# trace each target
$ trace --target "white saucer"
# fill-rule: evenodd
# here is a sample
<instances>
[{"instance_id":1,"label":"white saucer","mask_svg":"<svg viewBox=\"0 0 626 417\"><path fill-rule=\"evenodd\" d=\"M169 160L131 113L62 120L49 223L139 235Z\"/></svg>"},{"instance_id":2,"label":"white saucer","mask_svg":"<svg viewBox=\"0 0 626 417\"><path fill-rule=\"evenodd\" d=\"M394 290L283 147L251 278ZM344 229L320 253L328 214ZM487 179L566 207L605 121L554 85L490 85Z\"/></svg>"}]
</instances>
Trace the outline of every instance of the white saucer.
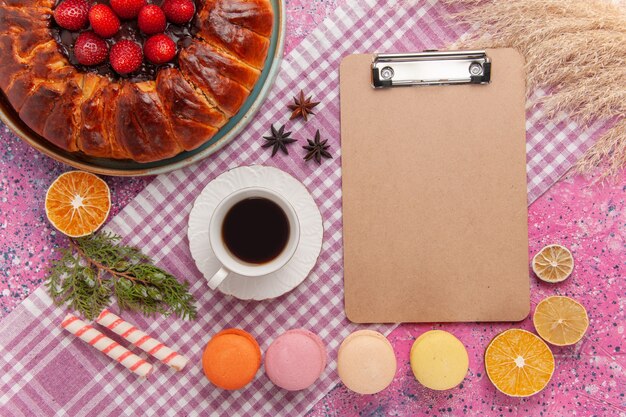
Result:
<instances>
[{"instance_id":1,"label":"white saucer","mask_svg":"<svg viewBox=\"0 0 626 417\"><path fill-rule=\"evenodd\" d=\"M232 273L217 287L220 292L245 300L261 300L278 297L292 290L306 279L316 262L321 250L323 234L323 226L321 214L311 195L302 183L290 175L276 168L257 165L236 168L222 174L207 185L197 198L189 217L188 235L191 253L197 267L207 279L211 278L221 267L211 248L208 231L212 213L220 201L238 189L254 186L260 186L276 191L288 200L296 211L300 225L300 240L295 253L290 261L278 271L259 277L247 277Z\"/></svg>"}]
</instances>

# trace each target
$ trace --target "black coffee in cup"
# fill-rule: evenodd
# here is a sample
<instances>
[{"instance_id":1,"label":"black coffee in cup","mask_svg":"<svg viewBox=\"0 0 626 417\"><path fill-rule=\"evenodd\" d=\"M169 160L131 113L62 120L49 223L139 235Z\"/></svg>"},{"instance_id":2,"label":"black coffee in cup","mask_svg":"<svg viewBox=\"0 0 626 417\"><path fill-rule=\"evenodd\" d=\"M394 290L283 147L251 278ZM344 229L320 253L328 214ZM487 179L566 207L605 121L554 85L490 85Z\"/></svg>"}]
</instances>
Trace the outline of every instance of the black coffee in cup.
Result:
<instances>
[{"instance_id":1,"label":"black coffee in cup","mask_svg":"<svg viewBox=\"0 0 626 417\"><path fill-rule=\"evenodd\" d=\"M255 264L261 264L269 262L278 257L285 248L289 240L290 228L288 217L280 206L267 198L259 197L250 197L242 200L233 205L225 215L222 225L222 239L227 249L236 257L245 262Z\"/></svg>"}]
</instances>

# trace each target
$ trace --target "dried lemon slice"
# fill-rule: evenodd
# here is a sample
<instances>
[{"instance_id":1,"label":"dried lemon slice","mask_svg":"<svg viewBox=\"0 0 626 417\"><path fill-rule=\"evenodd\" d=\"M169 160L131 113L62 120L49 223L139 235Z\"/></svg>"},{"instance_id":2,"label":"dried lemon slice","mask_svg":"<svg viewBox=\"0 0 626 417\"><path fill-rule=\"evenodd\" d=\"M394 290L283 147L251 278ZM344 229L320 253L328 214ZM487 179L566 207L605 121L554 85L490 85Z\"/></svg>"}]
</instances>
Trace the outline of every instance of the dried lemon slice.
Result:
<instances>
[{"instance_id":1,"label":"dried lemon slice","mask_svg":"<svg viewBox=\"0 0 626 417\"><path fill-rule=\"evenodd\" d=\"M589 322L588 316L585 308L578 302L568 297L562 296L552 296L543 300L536 306L533 318L533 322L538 334L545 340L553 345L562 346L571 345L577 343L583 336L588 328Z\"/></svg>"},{"instance_id":2,"label":"dried lemon slice","mask_svg":"<svg viewBox=\"0 0 626 417\"><path fill-rule=\"evenodd\" d=\"M574 264L574 260L572 254L566 247L556 244L545 246L538 254L537 252L532 261L532 268L537 277L546 282L554 283L563 281L569 277L573 270Z\"/></svg>"},{"instance_id":3,"label":"dried lemon slice","mask_svg":"<svg viewBox=\"0 0 626 417\"><path fill-rule=\"evenodd\" d=\"M549 383L555 368L555 363L553 355L550 349L543 340L534 334L522 329L510 329L496 336L487 347L485 354L485 365L487 376L496 388L504 394L515 397L525 397L533 395L539 392Z\"/></svg>"},{"instance_id":4,"label":"dried lemon slice","mask_svg":"<svg viewBox=\"0 0 626 417\"><path fill-rule=\"evenodd\" d=\"M107 219L111 205L110 192L108 185L101 179L93 174L81 171L71 171L62 174L51 184L47 192L45 202L45 212L52 225L66 235L72 237L79 237L87 235L97 230Z\"/></svg>"}]
</instances>

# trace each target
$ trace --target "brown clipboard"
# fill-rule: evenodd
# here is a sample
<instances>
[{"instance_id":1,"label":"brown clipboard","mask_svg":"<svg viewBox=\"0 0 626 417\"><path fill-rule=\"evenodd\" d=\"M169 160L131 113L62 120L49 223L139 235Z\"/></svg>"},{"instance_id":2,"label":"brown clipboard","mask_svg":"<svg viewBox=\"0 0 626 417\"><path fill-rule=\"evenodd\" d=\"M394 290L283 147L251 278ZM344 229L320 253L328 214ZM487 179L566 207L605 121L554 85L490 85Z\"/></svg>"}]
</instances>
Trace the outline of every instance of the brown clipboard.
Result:
<instances>
[{"instance_id":1,"label":"brown clipboard","mask_svg":"<svg viewBox=\"0 0 626 417\"><path fill-rule=\"evenodd\" d=\"M491 72L489 84L447 84L445 79L437 85L373 88L373 55L349 55L342 60L340 71L345 310L348 320L359 323L516 321L526 318L530 310L529 287L525 129L525 82L523 57L513 49L489 49L484 51L490 61Z\"/></svg>"}]
</instances>

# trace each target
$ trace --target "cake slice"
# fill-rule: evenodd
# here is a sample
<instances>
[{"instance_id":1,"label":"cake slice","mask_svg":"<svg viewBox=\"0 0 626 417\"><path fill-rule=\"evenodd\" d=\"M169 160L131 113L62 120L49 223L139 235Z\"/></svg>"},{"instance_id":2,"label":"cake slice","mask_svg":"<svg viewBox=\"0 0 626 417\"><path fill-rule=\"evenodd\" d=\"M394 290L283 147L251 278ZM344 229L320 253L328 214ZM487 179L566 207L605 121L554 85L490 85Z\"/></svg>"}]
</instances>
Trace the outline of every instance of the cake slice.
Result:
<instances>
[{"instance_id":1,"label":"cake slice","mask_svg":"<svg viewBox=\"0 0 626 417\"><path fill-rule=\"evenodd\" d=\"M122 85L118 97L115 112L114 137L121 147L126 150L132 159L139 162L150 162L172 157L183 150L182 146L176 141L163 107L155 88L155 82L134 83L124 81Z\"/></svg>"},{"instance_id":2,"label":"cake slice","mask_svg":"<svg viewBox=\"0 0 626 417\"><path fill-rule=\"evenodd\" d=\"M44 43L49 42L49 38L47 36L48 32L48 28L40 28L27 31L22 31L17 34L13 35L15 50L21 57L29 56L35 47Z\"/></svg>"},{"instance_id":3,"label":"cake slice","mask_svg":"<svg viewBox=\"0 0 626 417\"><path fill-rule=\"evenodd\" d=\"M55 145L66 151L73 152L78 150L76 143L77 127L80 121L75 118L76 101L80 95L80 88L75 79L67 79L63 82L49 83L39 83L25 100L19 112L20 118L34 131L38 134L44 136Z\"/></svg>"},{"instance_id":4,"label":"cake slice","mask_svg":"<svg viewBox=\"0 0 626 417\"><path fill-rule=\"evenodd\" d=\"M1 77L0 83L14 109L19 113L23 104L31 93L41 83L51 83L62 82L67 78L71 78L78 72L72 66L68 65L65 59L58 51L55 41L51 40L32 49L27 56L19 56L15 50L16 45L11 45L5 58L0 65L0 75L3 75L6 69L7 77ZM0 34L0 45L4 45L5 36Z\"/></svg>"},{"instance_id":5,"label":"cake slice","mask_svg":"<svg viewBox=\"0 0 626 417\"><path fill-rule=\"evenodd\" d=\"M46 8L52 10L55 5L55 0L0 0L0 6L17 7L39 7Z\"/></svg>"},{"instance_id":6,"label":"cake slice","mask_svg":"<svg viewBox=\"0 0 626 417\"><path fill-rule=\"evenodd\" d=\"M0 5L0 33L7 33L13 31L33 31L39 29L48 29L52 14L52 10L50 8L38 7L13 7Z\"/></svg>"},{"instance_id":7,"label":"cake slice","mask_svg":"<svg viewBox=\"0 0 626 417\"><path fill-rule=\"evenodd\" d=\"M205 67L210 67L216 70L220 75L228 78L240 84L248 91L252 89L256 83L260 75L259 70L248 65L233 55L210 44L197 40L191 43L185 52L187 54L196 55Z\"/></svg>"},{"instance_id":8,"label":"cake slice","mask_svg":"<svg viewBox=\"0 0 626 417\"><path fill-rule=\"evenodd\" d=\"M81 123L80 111L77 105L82 94L80 83L82 79L82 75L77 74L72 78L66 79L65 82L56 84L56 86L64 86L60 97L56 98L53 107L45 118L45 123L43 127L42 135L61 148L70 152L75 152L78 150L77 141ZM48 88L44 84L40 84L40 89ZM28 107L24 105L23 110Z\"/></svg>"},{"instance_id":9,"label":"cake slice","mask_svg":"<svg viewBox=\"0 0 626 417\"><path fill-rule=\"evenodd\" d=\"M15 50L12 36L5 34L0 34L0 88L6 92L9 86L17 74L21 73L28 68L27 64L20 60Z\"/></svg>"},{"instance_id":10,"label":"cake slice","mask_svg":"<svg viewBox=\"0 0 626 417\"><path fill-rule=\"evenodd\" d=\"M77 110L77 103L81 96L82 77L73 67L68 65L62 55L57 51L55 41L50 41L35 48L27 58L27 62L31 64L28 69L18 74L6 91L10 102L19 113L20 118L35 132L45 137L55 145L69 152L74 152L78 150L76 142L80 124L80 116Z\"/></svg>"},{"instance_id":11,"label":"cake slice","mask_svg":"<svg viewBox=\"0 0 626 417\"><path fill-rule=\"evenodd\" d=\"M81 118L82 122L77 146L82 152L88 155L96 155L106 158L130 158L128 152L112 137L116 102L119 91L119 84L111 82L108 78L100 77L94 74L85 74L83 82L83 98L80 105Z\"/></svg>"},{"instance_id":12,"label":"cake slice","mask_svg":"<svg viewBox=\"0 0 626 417\"><path fill-rule=\"evenodd\" d=\"M204 95L199 92L185 80L177 69L170 68L160 70L156 82L156 88L164 108L169 117L173 133L185 150L195 149L216 134L220 127L226 123L227 119L223 113L208 101Z\"/></svg>"},{"instance_id":13,"label":"cake slice","mask_svg":"<svg viewBox=\"0 0 626 417\"><path fill-rule=\"evenodd\" d=\"M0 87L8 94L7 89L18 74L28 69L30 60L33 56L34 50L40 45L52 41L49 35L48 22L52 11L39 8L26 8L22 9L0 5ZM53 50L57 50L56 43Z\"/></svg>"},{"instance_id":14,"label":"cake slice","mask_svg":"<svg viewBox=\"0 0 626 417\"><path fill-rule=\"evenodd\" d=\"M273 11L269 0L207 0L204 7L211 9L220 16L232 24L243 27L257 33L262 36L269 37L272 31L273 19Z\"/></svg>"},{"instance_id":15,"label":"cake slice","mask_svg":"<svg viewBox=\"0 0 626 417\"><path fill-rule=\"evenodd\" d=\"M214 50L207 47L199 41L194 40L190 46L181 51L179 58L179 62L180 68L184 76L194 84L211 100L215 102L219 109L229 117L233 116L241 107L248 96L250 91L240 84L221 74L210 63L216 59Z\"/></svg>"},{"instance_id":16,"label":"cake slice","mask_svg":"<svg viewBox=\"0 0 626 417\"><path fill-rule=\"evenodd\" d=\"M230 22L219 14L219 9L215 7L215 3L208 1L198 13L198 17L199 29L198 36L206 41L232 53L254 68L261 69L264 64L270 44L269 39L243 27Z\"/></svg>"}]
</instances>

